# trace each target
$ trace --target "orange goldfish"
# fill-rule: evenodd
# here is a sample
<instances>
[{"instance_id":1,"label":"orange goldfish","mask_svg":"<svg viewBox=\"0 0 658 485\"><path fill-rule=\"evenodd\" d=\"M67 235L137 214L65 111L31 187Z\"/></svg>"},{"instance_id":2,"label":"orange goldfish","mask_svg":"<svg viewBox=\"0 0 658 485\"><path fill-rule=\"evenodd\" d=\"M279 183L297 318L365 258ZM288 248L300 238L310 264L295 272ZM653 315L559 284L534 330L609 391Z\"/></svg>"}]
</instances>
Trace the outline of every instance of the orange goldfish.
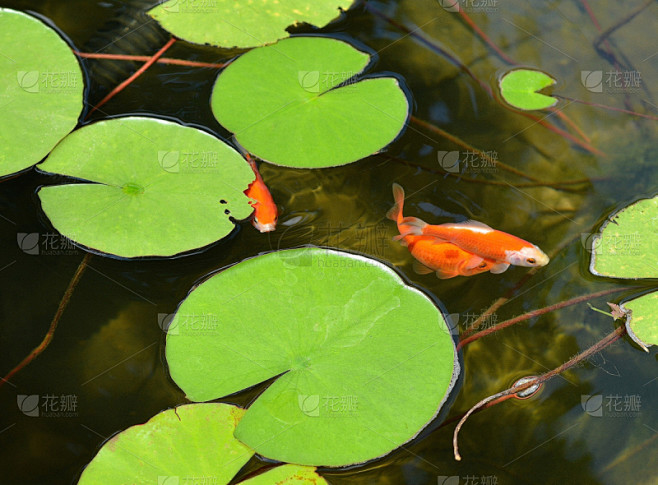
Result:
<instances>
[{"instance_id":1,"label":"orange goldfish","mask_svg":"<svg viewBox=\"0 0 658 485\"><path fill-rule=\"evenodd\" d=\"M546 265L549 261L549 257L539 248L529 242L507 233L493 229L485 224L480 222L470 220L462 223L448 223L437 225L430 225L418 218L412 217L407 217L402 220L408 230L401 235L430 236L435 238L440 242L450 242L458 246L462 249L488 259L494 260L498 263L491 269L491 273L500 273L504 271L511 265L530 267Z\"/></svg>"},{"instance_id":2,"label":"orange goldfish","mask_svg":"<svg viewBox=\"0 0 658 485\"><path fill-rule=\"evenodd\" d=\"M437 242L436 237L408 234L414 228L404 222L407 218L403 217L404 192L401 186L393 183L393 192L395 204L387 213L387 217L397 222L401 243L407 247L415 259L414 264L414 271L420 274L435 272L439 279L448 279L459 275L468 276L488 271L495 266L496 262L468 252L449 242Z\"/></svg>"},{"instance_id":3,"label":"orange goldfish","mask_svg":"<svg viewBox=\"0 0 658 485\"><path fill-rule=\"evenodd\" d=\"M254 208L254 214L252 223L261 233L275 230L278 216L277 208L270 193L261 176L254 161L249 155L245 153L246 158L254 173L256 178L248 187L245 191L245 195L254 200L249 202Z\"/></svg>"}]
</instances>

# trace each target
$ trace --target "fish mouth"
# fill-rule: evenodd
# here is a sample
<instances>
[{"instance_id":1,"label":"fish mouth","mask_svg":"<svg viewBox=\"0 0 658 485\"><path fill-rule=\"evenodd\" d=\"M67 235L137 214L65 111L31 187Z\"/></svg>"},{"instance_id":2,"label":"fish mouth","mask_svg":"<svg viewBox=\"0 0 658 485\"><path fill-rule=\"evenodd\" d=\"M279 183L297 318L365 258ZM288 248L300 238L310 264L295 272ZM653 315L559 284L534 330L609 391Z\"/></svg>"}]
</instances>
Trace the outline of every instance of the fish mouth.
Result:
<instances>
[{"instance_id":1,"label":"fish mouth","mask_svg":"<svg viewBox=\"0 0 658 485\"><path fill-rule=\"evenodd\" d=\"M276 228L276 224L275 222L271 223L266 223L254 222L254 225L261 233L274 231Z\"/></svg>"}]
</instances>

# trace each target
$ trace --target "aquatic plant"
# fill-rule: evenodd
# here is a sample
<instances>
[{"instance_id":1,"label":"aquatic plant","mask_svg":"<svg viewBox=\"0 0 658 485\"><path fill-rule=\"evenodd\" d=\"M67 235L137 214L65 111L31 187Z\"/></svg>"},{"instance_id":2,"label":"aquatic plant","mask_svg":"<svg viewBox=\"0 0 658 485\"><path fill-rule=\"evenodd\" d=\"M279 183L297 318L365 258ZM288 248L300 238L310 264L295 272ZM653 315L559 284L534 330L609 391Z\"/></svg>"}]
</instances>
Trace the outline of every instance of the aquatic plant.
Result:
<instances>
[{"instance_id":1,"label":"aquatic plant","mask_svg":"<svg viewBox=\"0 0 658 485\"><path fill-rule=\"evenodd\" d=\"M190 404L160 413L145 425L129 428L106 443L84 471L79 483L115 483L130 477L153 481L161 474L209 473L228 484L252 455L305 465L349 466L382 457L413 439L442 412L461 370L455 351L508 326L572 305L625 290L619 287L555 303L477 333L479 320L464 332L456 349L453 326L429 297L405 283L393 269L378 260L327 248L302 248L273 252L242 261L204 279L190 291L167 327L166 356L171 377L191 401L222 399L272 379L267 388L246 410L224 404ZM55 229L86 250L43 343L6 377L4 383L45 349L92 253L122 258L171 257L209 246L228 235L252 211L243 192L254 176L236 149L204 130L147 116L115 118L84 125L68 135L80 114L83 86L79 65L68 46L54 31L28 15L0 8L0 44L25 63L15 84L16 67L0 57L0 78L10 102L29 115L0 124L0 176L28 168L50 153L37 169L62 184L39 188L41 207ZM351 163L384 150L411 123L466 147L483 152L426 121L409 116L410 102L397 75L365 74L375 58L364 48L357 49L347 41L315 36L290 36L286 28L305 21L322 27L353 2L315 2L313 16L293 11L299 7L310 11L310 2L298 0L261 13L231 17L237 2L223 2L211 12L188 12L184 3L163 2L149 13L180 39L227 47L255 47L237 58L217 76L210 102L214 116L244 149L270 164L299 168L323 168ZM595 242L595 274L619 278L653 278L655 251L651 244L643 245L637 258L620 259L611 240L620 235L640 235L643 244L656 235L647 221L658 217L655 199L635 203L615 216L615 226L605 225ZM484 399L463 416L456 432L471 413L509 397L530 398L547 381L628 333L644 348L656 342L656 292L624 302L612 315L627 321L598 343L546 374L517 381L510 389ZM514 69L500 80L501 95L519 109L547 109L557 101L538 92L555 81L540 71ZM240 483L269 483L302 478L313 483L324 483L312 467L283 465ZM85 114L91 115L157 61L222 69L225 63L210 64L162 57L177 40L172 38L135 73ZM62 97L32 96L48 93L38 70L49 66L43 56L56 60L57 70L68 69L75 81ZM588 141L540 119L540 124L591 153L601 153ZM538 185L565 190L575 181L546 182L502 162L505 170ZM28 29L42 42L37 53L14 41L17 32ZM44 144L28 138L42 129ZM198 325L199 314L217 326ZM473 73L452 56L464 73ZM180 455L172 462L171 449ZM520 288L534 269L514 289Z\"/></svg>"}]
</instances>

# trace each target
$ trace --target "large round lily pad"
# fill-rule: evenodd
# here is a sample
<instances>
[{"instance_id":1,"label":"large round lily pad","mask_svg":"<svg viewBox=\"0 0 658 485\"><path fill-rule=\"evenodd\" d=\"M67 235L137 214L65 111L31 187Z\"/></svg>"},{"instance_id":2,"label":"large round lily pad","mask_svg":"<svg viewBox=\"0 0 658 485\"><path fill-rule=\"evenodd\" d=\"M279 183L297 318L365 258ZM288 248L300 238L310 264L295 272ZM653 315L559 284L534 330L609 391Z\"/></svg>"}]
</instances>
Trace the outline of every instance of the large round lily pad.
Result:
<instances>
[{"instance_id":1,"label":"large round lily pad","mask_svg":"<svg viewBox=\"0 0 658 485\"><path fill-rule=\"evenodd\" d=\"M629 335L646 351L648 351L647 347L654 345L658 345L658 292L653 292L623 303L622 308L633 311L631 317L628 323Z\"/></svg>"},{"instance_id":2,"label":"large round lily pad","mask_svg":"<svg viewBox=\"0 0 658 485\"><path fill-rule=\"evenodd\" d=\"M347 10L355 0L217 0L207 1L169 0L160 3L148 13L176 37L195 43L214 45L224 47L253 47L272 43L290 35L285 29L300 22L322 27L340 15L341 10Z\"/></svg>"},{"instance_id":3,"label":"large round lily pad","mask_svg":"<svg viewBox=\"0 0 658 485\"><path fill-rule=\"evenodd\" d=\"M76 177L87 182L45 187L39 191L43 209L55 228L66 237L91 249L123 257L152 256L169 256L205 246L226 236L235 227L229 216L239 220L247 217L253 210L243 192L254 179L253 172L239 153L217 138L200 130L153 118L128 117L93 123L75 131L63 140L39 167L44 171Z\"/></svg>"},{"instance_id":4,"label":"large round lily pad","mask_svg":"<svg viewBox=\"0 0 658 485\"><path fill-rule=\"evenodd\" d=\"M307 465L344 466L380 457L413 438L437 414L453 386L459 370L454 343L441 313L427 296L405 284L395 272L377 261L347 253L315 247L275 252L249 259L207 279L191 292L178 309L167 334L166 356L172 377L192 401L207 401L223 397L277 377L250 407L236 430L236 437L267 458Z\"/></svg>"},{"instance_id":5,"label":"large round lily pad","mask_svg":"<svg viewBox=\"0 0 658 485\"><path fill-rule=\"evenodd\" d=\"M350 163L379 151L396 138L403 128L407 119L409 106L408 101L396 78L388 77L359 79L355 77L368 65L370 56L339 40L319 37L297 37L283 40L274 45L255 49L241 56L220 74L214 87L211 104L214 115L221 124L233 133L242 146L262 159L272 163L294 167L326 167Z\"/></svg>"},{"instance_id":6,"label":"large round lily pad","mask_svg":"<svg viewBox=\"0 0 658 485\"><path fill-rule=\"evenodd\" d=\"M51 28L32 16L9 9L0 8L0 177L28 168L43 159L61 139L75 127L82 108L84 84L81 69L75 56L65 41Z\"/></svg>"},{"instance_id":7,"label":"large round lily pad","mask_svg":"<svg viewBox=\"0 0 658 485\"><path fill-rule=\"evenodd\" d=\"M630 279L649 278L658 278L658 228L658 197L653 198L640 200L620 210L609 218L602 227L599 234L592 238L591 248L586 248L592 252L590 271L596 275Z\"/></svg>"}]
</instances>

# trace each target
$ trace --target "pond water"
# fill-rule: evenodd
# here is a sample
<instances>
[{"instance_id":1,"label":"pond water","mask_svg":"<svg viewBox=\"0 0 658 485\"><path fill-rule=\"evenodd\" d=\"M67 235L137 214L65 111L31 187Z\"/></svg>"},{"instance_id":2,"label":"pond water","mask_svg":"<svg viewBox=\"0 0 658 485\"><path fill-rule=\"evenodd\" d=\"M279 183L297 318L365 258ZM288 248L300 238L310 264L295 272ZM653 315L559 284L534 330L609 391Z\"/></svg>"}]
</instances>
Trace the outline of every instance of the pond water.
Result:
<instances>
[{"instance_id":1,"label":"pond water","mask_svg":"<svg viewBox=\"0 0 658 485\"><path fill-rule=\"evenodd\" d=\"M573 297L629 284L623 281L593 277L587 270L589 257L580 236L594 231L609 214L633 200L656 195L656 122L563 100L559 107L606 156L588 152L526 117L504 108L467 75L418 36L446 50L492 88L506 64L476 36L458 14L444 10L436 0L371 1L367 4L407 28L413 36L360 5L319 33L354 41L378 53L373 71L398 73L413 98L413 117L432 124L490 154L497 162L486 167L465 149L415 122L384 152L339 168L299 170L261 164L261 173L281 211L277 231L261 235L245 220L228 238L198 253L171 260L124 261L93 255L65 311L50 348L0 390L0 484L73 484L107 437L187 400L168 376L164 362L164 334L158 323L163 314L172 313L196 281L210 272L262 252L311 244L350 249L393 264L415 285L438 298L463 328L526 275L528 269L511 267L506 273L443 280L413 273L409 251L392 241L397 228L383 216L392 204L391 185L397 181L407 190L405 213L440 223L466 216L534 242L553 258L515 293L513 298L483 323L488 325ZM350 469L320 469L330 483L381 484L654 483L658 472L658 387L656 346L648 354L624 339L549 382L532 399L508 401L471 417L460 434L461 463L452 456L452 424L438 428L378 461ZM553 91L570 98L655 114L657 68L655 44L656 3L617 29L610 37L616 56L625 64L618 68L592 47L598 32L581 1L502 1L461 3L478 26L518 64L542 68L559 80ZM32 170L0 183L0 225L3 244L0 279L0 369L4 376L40 342L85 251L78 248L47 247L58 236L40 209L36 188L59 181ZM461 415L481 399L509 387L517 379L551 370L613 331L613 320L581 304L525 322L472 343L463 351L464 375L447 418ZM225 139L230 135L213 118L208 101L217 70L156 64L90 119L129 114L156 114L207 128ZM121 34L132 10L120 1L0 1L0 6L38 13L65 34L80 51ZM17 407L17 395L34 395L68 404L72 415L29 417ZM89 87L88 98L96 102L131 72L87 63L97 74ZM644 2L590 2L602 29L610 27ZM166 57L218 62L236 53L176 42ZM472 160L459 177L441 170L441 153L457 150ZM162 45L157 34L144 30L143 42L121 43L127 54L151 54ZM17 244L17 233L39 233L41 255L26 254ZM603 71L600 90L582 85L581 71ZM246 407L264 388L260 386L225 400ZM601 408L587 413L581 402L589 396L601 396ZM625 90L615 85L615 70L638 82ZM505 170L503 163L545 183L539 185ZM265 462L254 457L240 475L259 469ZM616 302L638 293L630 290L607 297ZM605 297L590 303L606 310ZM552 115L547 120L573 131ZM585 179L584 183L566 185L562 182ZM640 282L649 288L656 280Z\"/></svg>"}]
</instances>

